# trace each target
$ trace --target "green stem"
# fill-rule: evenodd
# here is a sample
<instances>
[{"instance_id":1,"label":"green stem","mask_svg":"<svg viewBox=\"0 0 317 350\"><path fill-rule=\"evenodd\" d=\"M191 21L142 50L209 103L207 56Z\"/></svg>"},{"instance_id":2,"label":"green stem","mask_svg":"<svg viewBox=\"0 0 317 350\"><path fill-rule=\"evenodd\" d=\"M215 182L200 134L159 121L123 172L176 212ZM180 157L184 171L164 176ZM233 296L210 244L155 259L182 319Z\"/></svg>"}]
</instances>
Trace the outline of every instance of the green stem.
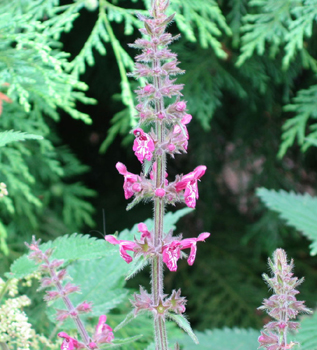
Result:
<instances>
[{"instance_id":1,"label":"green stem","mask_svg":"<svg viewBox=\"0 0 317 350\"><path fill-rule=\"evenodd\" d=\"M11 281L9 278L5 283L5 284L2 289L0 293L0 304L2 300L3 299L7 291Z\"/></svg>"},{"instance_id":2,"label":"green stem","mask_svg":"<svg viewBox=\"0 0 317 350\"><path fill-rule=\"evenodd\" d=\"M2 350L9 350L9 347L7 346L8 345L2 342L0 342L0 346Z\"/></svg>"}]
</instances>

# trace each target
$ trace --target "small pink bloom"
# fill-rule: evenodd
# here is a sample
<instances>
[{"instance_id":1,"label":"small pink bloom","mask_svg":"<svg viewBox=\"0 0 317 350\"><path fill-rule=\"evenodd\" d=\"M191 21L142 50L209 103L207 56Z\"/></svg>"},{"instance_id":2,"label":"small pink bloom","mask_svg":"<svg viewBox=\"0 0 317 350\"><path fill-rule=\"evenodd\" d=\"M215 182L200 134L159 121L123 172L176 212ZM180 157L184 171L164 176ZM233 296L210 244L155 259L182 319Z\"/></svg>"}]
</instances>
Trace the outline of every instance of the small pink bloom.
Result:
<instances>
[{"instance_id":1,"label":"small pink bloom","mask_svg":"<svg viewBox=\"0 0 317 350\"><path fill-rule=\"evenodd\" d=\"M105 235L105 240L112 244L118 244L119 246L119 248L120 256L128 263L132 262L133 258L127 253L128 249L130 251L134 251L134 250L137 246L137 244L135 242L123 240L119 240L114 237L115 236L108 235L106 237Z\"/></svg>"},{"instance_id":2,"label":"small pink bloom","mask_svg":"<svg viewBox=\"0 0 317 350\"><path fill-rule=\"evenodd\" d=\"M163 262L166 264L170 271L177 271L177 262L180 258L181 250L190 248L190 254L187 261L190 266L194 263L196 257L197 249L197 242L201 241L205 241L211 234L207 232L205 232L200 234L197 238L191 238L185 239L180 241L176 240L163 246L163 250L162 254L163 258Z\"/></svg>"},{"instance_id":3,"label":"small pink bloom","mask_svg":"<svg viewBox=\"0 0 317 350\"><path fill-rule=\"evenodd\" d=\"M174 144L169 144L168 146L168 150L171 152L173 152L175 149L176 148Z\"/></svg>"},{"instance_id":4,"label":"small pink bloom","mask_svg":"<svg viewBox=\"0 0 317 350\"><path fill-rule=\"evenodd\" d=\"M81 313L87 313L92 311L92 302L89 302L85 301L83 302L76 307L76 310Z\"/></svg>"},{"instance_id":5,"label":"small pink bloom","mask_svg":"<svg viewBox=\"0 0 317 350\"><path fill-rule=\"evenodd\" d=\"M125 198L128 199L133 196L136 192L140 192L142 188L141 183L140 185L141 180L140 176L131 173L127 171L127 169L125 165L119 162L115 165L119 173L124 176L124 184L123 186L124 190Z\"/></svg>"},{"instance_id":6,"label":"small pink bloom","mask_svg":"<svg viewBox=\"0 0 317 350\"><path fill-rule=\"evenodd\" d=\"M154 92L155 90L155 89L152 85L148 84L150 85L146 85L143 89L144 93L149 94Z\"/></svg>"},{"instance_id":7,"label":"small pink bloom","mask_svg":"<svg viewBox=\"0 0 317 350\"><path fill-rule=\"evenodd\" d=\"M106 343L111 343L114 338L114 336L113 331L111 327L105 323L107 318L106 315L103 315L99 317L98 325L97 323L95 334L94 336L94 340L97 344Z\"/></svg>"},{"instance_id":8,"label":"small pink bloom","mask_svg":"<svg viewBox=\"0 0 317 350\"><path fill-rule=\"evenodd\" d=\"M141 238L142 239L147 238L151 238L151 233L149 232L147 227L146 224L142 223L139 223L138 226L138 231L142 233Z\"/></svg>"},{"instance_id":9,"label":"small pink bloom","mask_svg":"<svg viewBox=\"0 0 317 350\"><path fill-rule=\"evenodd\" d=\"M71 315L69 314L68 310L64 310L58 309L55 311L57 312L56 315L56 320L63 322L66 319Z\"/></svg>"},{"instance_id":10,"label":"small pink bloom","mask_svg":"<svg viewBox=\"0 0 317 350\"><path fill-rule=\"evenodd\" d=\"M206 170L206 166L201 165L194 169L194 171L182 177L180 181L176 183L175 188L177 192L179 192L183 190L185 190L184 195L187 206L191 208L195 208L196 204L196 200L199 198L197 181L203 176Z\"/></svg>"},{"instance_id":11,"label":"small pink bloom","mask_svg":"<svg viewBox=\"0 0 317 350\"><path fill-rule=\"evenodd\" d=\"M186 108L186 102L182 101L178 102L177 101L175 109L179 112L181 112L185 110Z\"/></svg>"},{"instance_id":12,"label":"small pink bloom","mask_svg":"<svg viewBox=\"0 0 317 350\"><path fill-rule=\"evenodd\" d=\"M163 251L162 253L163 261L167 266L170 271L177 271L177 261L179 260L181 251L181 245L180 241L172 241L172 242L165 246L163 246Z\"/></svg>"},{"instance_id":13,"label":"small pink bloom","mask_svg":"<svg viewBox=\"0 0 317 350\"><path fill-rule=\"evenodd\" d=\"M205 241L210 235L211 234L207 232L203 232L205 233L201 233L197 238L190 238L182 240L181 243L182 248L180 249L186 249L190 248L190 254L187 260L188 264L191 266L192 266L195 260L197 249L197 242L201 241Z\"/></svg>"},{"instance_id":14,"label":"small pink bloom","mask_svg":"<svg viewBox=\"0 0 317 350\"><path fill-rule=\"evenodd\" d=\"M181 121L181 123L174 126L173 130L173 134L176 136L172 139L179 143L185 148L183 149L187 150L189 135L186 125L189 124L192 118L193 117L189 114L185 114Z\"/></svg>"},{"instance_id":15,"label":"small pink bloom","mask_svg":"<svg viewBox=\"0 0 317 350\"><path fill-rule=\"evenodd\" d=\"M156 188L155 195L156 196L161 198L164 197L165 193L165 190L161 188L158 188L157 190Z\"/></svg>"},{"instance_id":16,"label":"small pink bloom","mask_svg":"<svg viewBox=\"0 0 317 350\"><path fill-rule=\"evenodd\" d=\"M154 142L151 137L140 128L138 128L134 130L134 134L136 137L135 141L134 139L133 150L134 152L140 162L143 163L144 159L150 161L152 158L155 147Z\"/></svg>"},{"instance_id":17,"label":"small pink bloom","mask_svg":"<svg viewBox=\"0 0 317 350\"><path fill-rule=\"evenodd\" d=\"M161 112L159 112L157 116L159 119L164 119L164 114Z\"/></svg>"},{"instance_id":18,"label":"small pink bloom","mask_svg":"<svg viewBox=\"0 0 317 350\"><path fill-rule=\"evenodd\" d=\"M84 348L83 344L79 342L75 339L69 336L68 334L64 332L61 332L57 334L60 338L64 338L63 342L61 346L61 350L67 350L80 349Z\"/></svg>"}]
</instances>

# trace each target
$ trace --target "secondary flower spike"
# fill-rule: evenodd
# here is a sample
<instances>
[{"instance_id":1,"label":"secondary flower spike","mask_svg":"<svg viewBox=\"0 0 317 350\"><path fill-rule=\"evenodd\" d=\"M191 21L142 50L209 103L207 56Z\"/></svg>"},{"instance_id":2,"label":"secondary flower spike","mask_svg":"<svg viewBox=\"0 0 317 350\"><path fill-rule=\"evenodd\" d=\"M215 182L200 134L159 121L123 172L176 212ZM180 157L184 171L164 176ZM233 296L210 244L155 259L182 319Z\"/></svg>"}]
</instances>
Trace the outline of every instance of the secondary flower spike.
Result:
<instances>
[{"instance_id":1,"label":"secondary flower spike","mask_svg":"<svg viewBox=\"0 0 317 350\"><path fill-rule=\"evenodd\" d=\"M179 192L183 190L185 190L184 195L186 205L191 208L195 208L196 206L196 201L199 197L197 181L204 175L207 168L206 166L202 165L197 167L196 167L193 172L188 173L188 174L183 176L180 181L177 182L175 186L176 191Z\"/></svg>"},{"instance_id":2,"label":"secondary flower spike","mask_svg":"<svg viewBox=\"0 0 317 350\"><path fill-rule=\"evenodd\" d=\"M263 348L269 350L287 350L292 348L297 344L291 341L289 342L287 338L288 330L297 330L299 327L299 323L292 321L300 312L311 313L313 312L305 306L303 301L297 301L296 296L299 292L296 288L303 282L303 278L299 279L295 277L292 271L293 267L293 260L288 264L286 253L283 249L276 249L273 255L273 261L269 258L269 265L273 275L270 279L269 275L263 274L263 278L274 292L274 294L268 299L264 299L263 304L259 309L268 311L267 312L274 320L266 324L258 339L260 344L259 348Z\"/></svg>"}]
</instances>

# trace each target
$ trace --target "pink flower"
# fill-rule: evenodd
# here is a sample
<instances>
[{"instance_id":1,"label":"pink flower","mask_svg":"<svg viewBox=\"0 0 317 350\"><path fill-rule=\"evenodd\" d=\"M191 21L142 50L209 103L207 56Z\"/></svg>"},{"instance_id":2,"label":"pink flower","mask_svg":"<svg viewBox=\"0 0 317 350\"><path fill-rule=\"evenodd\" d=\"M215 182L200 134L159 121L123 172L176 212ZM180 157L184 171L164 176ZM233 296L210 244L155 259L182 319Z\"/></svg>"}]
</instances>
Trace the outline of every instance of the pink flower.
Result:
<instances>
[{"instance_id":1,"label":"pink flower","mask_svg":"<svg viewBox=\"0 0 317 350\"><path fill-rule=\"evenodd\" d=\"M58 335L59 337L64 338L63 342L61 346L61 350L68 350L79 349L83 349L85 346L81 343L79 342L75 339L71 337L66 333L65 332L62 332L58 333Z\"/></svg>"},{"instance_id":2,"label":"pink flower","mask_svg":"<svg viewBox=\"0 0 317 350\"><path fill-rule=\"evenodd\" d=\"M151 233L149 232L147 227L146 224L142 223L139 223L138 226L138 231L142 233L141 238L141 240L145 238L151 238Z\"/></svg>"},{"instance_id":3,"label":"pink flower","mask_svg":"<svg viewBox=\"0 0 317 350\"><path fill-rule=\"evenodd\" d=\"M105 323L107 319L106 315L103 315L99 317L99 319L94 336L94 340L95 342L100 344L103 343L111 343L114 338L114 336L113 331L111 327Z\"/></svg>"},{"instance_id":4,"label":"pink flower","mask_svg":"<svg viewBox=\"0 0 317 350\"><path fill-rule=\"evenodd\" d=\"M203 176L206 170L206 166L201 165L201 166L196 167L193 172L191 172L188 174L183 176L180 181L176 183L175 188L177 192L179 192L183 190L185 190L184 194L185 200L186 205L191 208L195 208L196 204L196 199L198 199L199 198L197 181Z\"/></svg>"},{"instance_id":5,"label":"pink flower","mask_svg":"<svg viewBox=\"0 0 317 350\"><path fill-rule=\"evenodd\" d=\"M182 101L180 101L176 103L175 109L179 112L181 112L185 110L186 108L186 102Z\"/></svg>"},{"instance_id":6,"label":"pink flower","mask_svg":"<svg viewBox=\"0 0 317 350\"><path fill-rule=\"evenodd\" d=\"M134 130L134 134L136 137L134 141L133 148L133 152L134 150L135 154L140 162L143 163L144 159L150 161L152 158L155 147L154 142L151 137L140 128L138 128Z\"/></svg>"},{"instance_id":7,"label":"pink flower","mask_svg":"<svg viewBox=\"0 0 317 350\"><path fill-rule=\"evenodd\" d=\"M140 176L131 173L127 171L127 169L125 165L119 162L115 165L119 173L124 176L124 184L123 186L124 190L125 198L128 199L134 195L135 193L140 192L142 189L141 183L140 185L141 180Z\"/></svg>"},{"instance_id":8,"label":"pink flower","mask_svg":"<svg viewBox=\"0 0 317 350\"><path fill-rule=\"evenodd\" d=\"M181 121L180 125L178 124L174 126L173 131L173 137L172 139L174 143L179 144L180 144L186 151L188 146L189 134L186 125L190 123L192 116L189 114L185 114Z\"/></svg>"},{"instance_id":9,"label":"pink flower","mask_svg":"<svg viewBox=\"0 0 317 350\"><path fill-rule=\"evenodd\" d=\"M112 244L118 244L119 246L119 248L120 256L128 263L132 262L133 258L127 253L127 250L132 251L134 251L137 246L137 245L135 242L123 240L119 240L114 237L115 236L108 235L104 237L106 241Z\"/></svg>"},{"instance_id":10,"label":"pink flower","mask_svg":"<svg viewBox=\"0 0 317 350\"><path fill-rule=\"evenodd\" d=\"M187 261L190 266L194 263L196 255L197 249L197 241L203 241L210 236L210 233L206 232L200 234L197 238L190 238L179 241L175 240L163 246L162 254L163 256L163 261L167 266L170 271L177 271L177 262L180 258L181 250L190 248L190 253Z\"/></svg>"}]
</instances>

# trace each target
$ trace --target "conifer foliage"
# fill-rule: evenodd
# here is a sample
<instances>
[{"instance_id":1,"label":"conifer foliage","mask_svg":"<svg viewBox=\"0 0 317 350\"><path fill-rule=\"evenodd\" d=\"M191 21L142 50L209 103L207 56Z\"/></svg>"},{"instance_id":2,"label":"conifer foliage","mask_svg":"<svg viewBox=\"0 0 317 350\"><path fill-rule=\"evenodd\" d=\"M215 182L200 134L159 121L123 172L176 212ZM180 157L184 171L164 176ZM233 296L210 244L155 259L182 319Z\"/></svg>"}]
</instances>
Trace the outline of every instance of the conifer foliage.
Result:
<instances>
[{"instance_id":1,"label":"conifer foliage","mask_svg":"<svg viewBox=\"0 0 317 350\"><path fill-rule=\"evenodd\" d=\"M68 20L77 16L77 12L84 4L76 3L69 6L57 6L56 1L2 1L0 5L0 34L1 38L0 49L0 104L1 108L0 125L0 150L1 163L0 168L0 181L6 184L8 195L0 197L0 206L1 210L0 227L1 254L8 254L6 238L10 232L10 240L14 240L19 235L25 236L28 230L41 234L41 233L57 235L56 227L78 230L84 223L92 225L92 206L82 198L91 196L95 193L79 183L65 184L73 176L83 173L87 168L79 163L68 148L57 148L59 142L52 123L60 119L59 114L61 110L86 123L91 123L90 117L76 108L77 100L86 103L95 103L84 94L89 87L65 70L67 54L60 50L59 36L64 31L70 29ZM22 143L14 142L27 139L38 139Z\"/></svg>"}]
</instances>

